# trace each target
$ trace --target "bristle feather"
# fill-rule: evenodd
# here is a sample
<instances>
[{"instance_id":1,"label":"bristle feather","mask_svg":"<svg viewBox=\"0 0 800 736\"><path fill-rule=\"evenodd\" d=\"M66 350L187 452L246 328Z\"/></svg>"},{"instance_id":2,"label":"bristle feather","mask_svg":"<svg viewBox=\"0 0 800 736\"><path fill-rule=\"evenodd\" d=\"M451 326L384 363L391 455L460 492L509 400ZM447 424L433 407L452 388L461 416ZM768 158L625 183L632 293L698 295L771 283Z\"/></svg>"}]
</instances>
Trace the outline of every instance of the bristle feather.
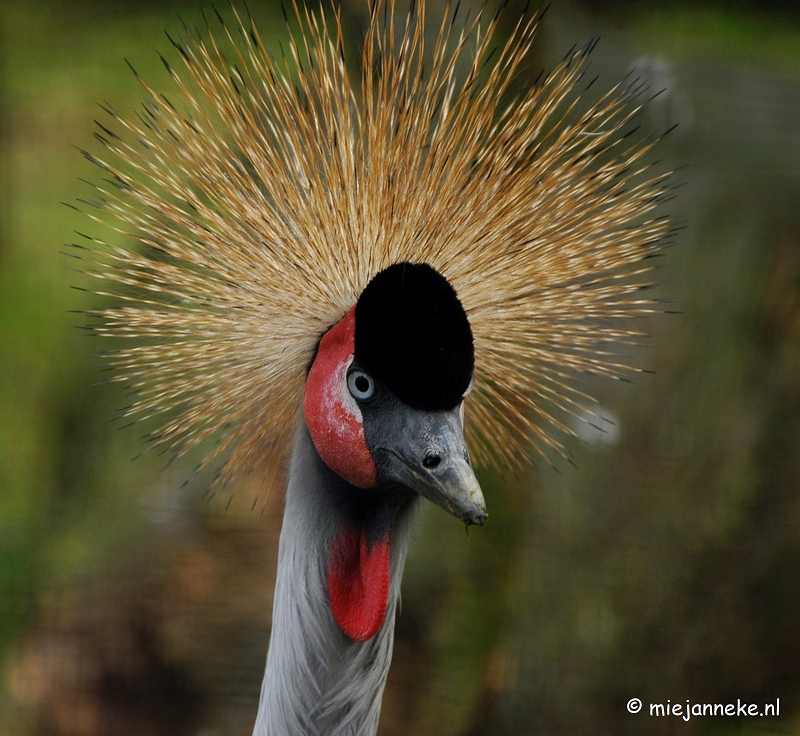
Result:
<instances>
[{"instance_id":1,"label":"bristle feather","mask_svg":"<svg viewBox=\"0 0 800 736\"><path fill-rule=\"evenodd\" d=\"M578 87L597 38L581 49L572 49L554 70L523 86L517 80L528 63L541 11L518 21L506 42L494 43L500 16L483 11L456 24L460 4L447 9L432 42L426 41L424 2L398 22L394 0L371 1L359 80L352 80L346 66L340 11L314 13L291 2L302 36L290 38L278 57L263 43L248 11L244 21L234 9L236 34L219 18L221 31L188 32L185 44L169 39L185 66L180 71L165 61L181 102L175 107L137 76L148 98L138 118L126 118L104 105L118 131L99 124L108 161L81 151L115 180L99 187L103 199L86 203L91 218L110 227L121 240L117 246L92 237L85 274L105 285L93 290L120 306L92 311L95 333L129 342L112 355L118 381L138 393L124 414L135 419L166 413L168 418L149 440L180 455L215 437L218 441L197 470L227 455L219 482L239 477L271 453L284 453L292 434L305 375L320 335L349 309L375 273L398 261L427 262L443 274L457 291L470 320L475 341L476 387L467 404L468 430L477 462L517 466L527 458L529 446L569 457L559 436L575 434L567 419L585 417L590 398L572 385L578 373L623 378L636 372L620 360L618 348L644 336L615 324L661 310L655 301L638 297L652 267L645 261L675 229L654 210L671 186L648 159L657 140L632 143L638 80L618 85L589 105Z\"/></svg>"}]
</instances>

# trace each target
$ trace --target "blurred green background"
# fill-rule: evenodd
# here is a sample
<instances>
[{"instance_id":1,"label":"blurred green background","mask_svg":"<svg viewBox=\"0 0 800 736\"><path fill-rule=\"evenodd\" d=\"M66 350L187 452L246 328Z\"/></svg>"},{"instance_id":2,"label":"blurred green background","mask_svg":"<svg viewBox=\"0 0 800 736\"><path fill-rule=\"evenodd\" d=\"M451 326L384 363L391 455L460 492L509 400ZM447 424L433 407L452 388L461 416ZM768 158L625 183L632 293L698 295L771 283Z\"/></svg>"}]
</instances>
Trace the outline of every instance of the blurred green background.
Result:
<instances>
[{"instance_id":1,"label":"blurred green background","mask_svg":"<svg viewBox=\"0 0 800 736\"><path fill-rule=\"evenodd\" d=\"M484 476L492 522L469 532L437 508L426 513L409 562L381 733L451 736L510 734L800 734L800 18L792 3L560 2L551 6L540 35L542 65L551 66L574 45L602 36L591 66L605 89L635 68L663 93L647 108L643 125L659 131L680 123L661 150L684 184L667 208L685 228L661 263L659 292L679 313L650 320L652 339L633 359L650 371L634 384L589 384L618 429L569 445L577 466L540 462L520 481ZM5 0L2 11L0 149L0 736L235 735L251 733L266 652L281 500L276 493L261 516L223 511L204 501L201 481L180 490L189 466L162 468L162 458L139 454L141 431L110 421L127 400L119 390L98 383L97 343L71 311L98 305L97 298L69 287L80 282L61 246L94 226L67 204L92 194L79 180L99 177L76 148L98 148L92 138L99 101L134 114L143 95L124 58L157 88L170 88L156 51L174 57L163 31L179 35L182 21L202 23L201 4ZM650 717L650 702L735 703L737 698L761 706L780 698L780 717ZM249 0L264 35L277 40L283 33L280 8ZM363 7L353 3L344 9L353 26L364 20ZM633 696L645 702L639 715L625 709Z\"/></svg>"}]
</instances>

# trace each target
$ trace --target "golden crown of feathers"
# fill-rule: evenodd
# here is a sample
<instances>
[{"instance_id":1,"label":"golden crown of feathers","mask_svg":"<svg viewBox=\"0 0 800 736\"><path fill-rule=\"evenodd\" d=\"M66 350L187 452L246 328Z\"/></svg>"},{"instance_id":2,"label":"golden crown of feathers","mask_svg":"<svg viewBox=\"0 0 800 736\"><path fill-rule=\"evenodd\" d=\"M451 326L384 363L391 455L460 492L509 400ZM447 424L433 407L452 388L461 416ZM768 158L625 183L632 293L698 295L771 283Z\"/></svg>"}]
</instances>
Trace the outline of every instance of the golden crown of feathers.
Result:
<instances>
[{"instance_id":1,"label":"golden crown of feathers","mask_svg":"<svg viewBox=\"0 0 800 736\"><path fill-rule=\"evenodd\" d=\"M175 42L181 68L167 65L178 93L162 97L143 82L148 98L136 120L108 111L115 120L98 131L106 155L89 157L110 176L89 215L116 230L115 243L95 238L81 250L86 272L103 282L93 291L113 298L115 306L94 311L96 332L128 341L110 353L116 380L129 384L134 398L126 413L139 418L167 412L153 442L181 454L211 437L218 438L205 463L225 453L222 481L241 475L271 452L284 452L295 427L307 368L322 333L344 315L376 272L398 261L427 262L452 283L467 313L475 339L475 386L466 408L468 434L476 461L517 464L530 445L562 451L558 436L590 400L569 383L577 372L622 377L631 371L615 357L615 344L635 341L639 334L619 322L658 309L640 293L650 267L645 261L669 233L669 222L654 211L667 191L667 173L657 173L651 153L656 140L634 142L625 133L641 107L644 85L634 80L588 102L583 77L589 48L572 52L549 74L534 78L530 56L539 17L523 17L505 41L496 40L499 18L483 11L462 21L450 7L433 35L426 35L425 4L398 14L394 0L376 0L370 5L359 75L348 68L340 13L294 9L299 26L281 54L272 53L248 16Z\"/></svg>"}]
</instances>

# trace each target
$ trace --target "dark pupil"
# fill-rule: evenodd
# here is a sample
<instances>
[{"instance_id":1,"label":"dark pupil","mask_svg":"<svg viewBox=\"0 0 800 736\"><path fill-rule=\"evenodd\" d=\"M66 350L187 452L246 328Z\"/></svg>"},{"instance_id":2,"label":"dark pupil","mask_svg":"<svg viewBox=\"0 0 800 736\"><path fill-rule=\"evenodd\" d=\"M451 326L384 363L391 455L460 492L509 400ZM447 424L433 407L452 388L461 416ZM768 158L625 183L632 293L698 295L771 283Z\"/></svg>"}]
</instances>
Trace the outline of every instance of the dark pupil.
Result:
<instances>
[{"instance_id":1,"label":"dark pupil","mask_svg":"<svg viewBox=\"0 0 800 736\"><path fill-rule=\"evenodd\" d=\"M366 393L369 389L369 381L366 376L361 375L356 377L355 381L355 385L357 390L362 393Z\"/></svg>"}]
</instances>

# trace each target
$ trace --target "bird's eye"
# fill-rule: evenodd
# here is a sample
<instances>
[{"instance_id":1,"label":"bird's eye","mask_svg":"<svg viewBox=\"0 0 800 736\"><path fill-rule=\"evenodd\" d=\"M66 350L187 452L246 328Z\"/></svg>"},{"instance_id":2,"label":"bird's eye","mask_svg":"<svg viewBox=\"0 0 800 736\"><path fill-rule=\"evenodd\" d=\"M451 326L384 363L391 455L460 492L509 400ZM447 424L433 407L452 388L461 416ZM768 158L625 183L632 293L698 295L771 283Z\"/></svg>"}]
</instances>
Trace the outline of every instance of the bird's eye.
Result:
<instances>
[{"instance_id":1,"label":"bird's eye","mask_svg":"<svg viewBox=\"0 0 800 736\"><path fill-rule=\"evenodd\" d=\"M357 400L367 400L373 397L375 390L375 385L374 381L369 375L362 371L355 370L349 373L347 380L349 391Z\"/></svg>"},{"instance_id":2,"label":"bird's eye","mask_svg":"<svg viewBox=\"0 0 800 736\"><path fill-rule=\"evenodd\" d=\"M466 398L472 391L474 387L475 379L474 373L473 373L470 380L469 384L463 395L463 398Z\"/></svg>"}]
</instances>

